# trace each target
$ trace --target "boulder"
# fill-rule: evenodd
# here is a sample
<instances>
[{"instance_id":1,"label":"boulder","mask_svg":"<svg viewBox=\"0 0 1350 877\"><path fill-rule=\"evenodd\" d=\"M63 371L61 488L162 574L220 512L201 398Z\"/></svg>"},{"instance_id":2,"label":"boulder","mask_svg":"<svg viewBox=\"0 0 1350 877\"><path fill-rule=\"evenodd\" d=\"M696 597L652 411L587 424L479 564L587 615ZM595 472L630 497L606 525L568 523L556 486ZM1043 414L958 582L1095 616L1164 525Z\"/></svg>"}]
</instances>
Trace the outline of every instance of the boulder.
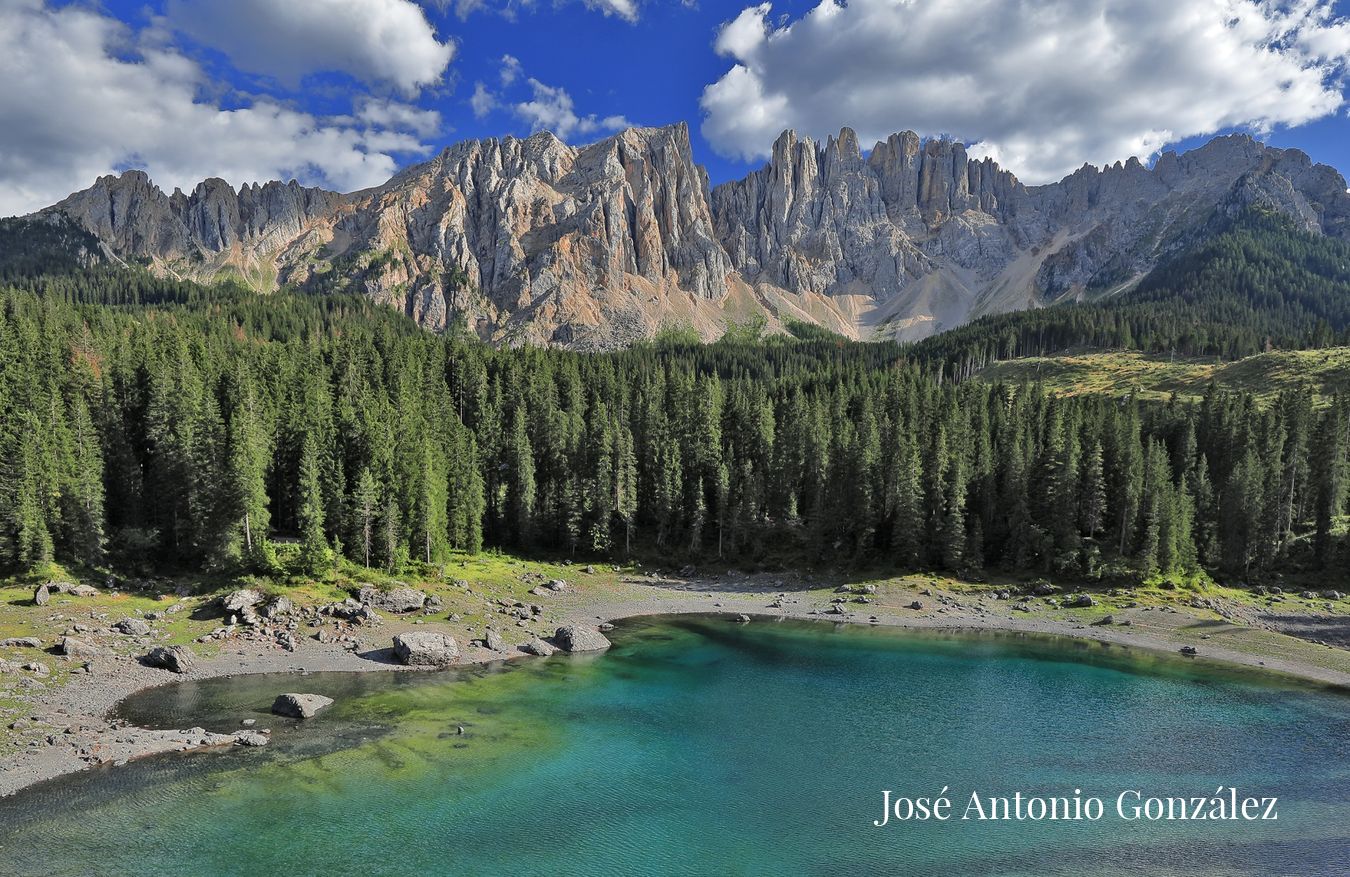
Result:
<instances>
[{"instance_id":1,"label":"boulder","mask_svg":"<svg viewBox=\"0 0 1350 877\"><path fill-rule=\"evenodd\" d=\"M455 640L447 635L438 633L421 631L400 634L393 637L393 648L397 659L406 665L415 666L445 667L455 663L459 657L459 649Z\"/></svg>"},{"instance_id":2,"label":"boulder","mask_svg":"<svg viewBox=\"0 0 1350 877\"><path fill-rule=\"evenodd\" d=\"M739 624L749 624L751 620L750 616L746 614L738 614L732 618L733 622Z\"/></svg>"},{"instance_id":3,"label":"boulder","mask_svg":"<svg viewBox=\"0 0 1350 877\"><path fill-rule=\"evenodd\" d=\"M564 580L558 579L553 579L546 582L546 587L553 592L561 592L567 589L567 584Z\"/></svg>"},{"instance_id":4,"label":"boulder","mask_svg":"<svg viewBox=\"0 0 1350 877\"><path fill-rule=\"evenodd\" d=\"M101 654L101 650L89 643L66 635L58 642L58 652L65 657L84 659L96 657Z\"/></svg>"},{"instance_id":5,"label":"boulder","mask_svg":"<svg viewBox=\"0 0 1350 877\"><path fill-rule=\"evenodd\" d=\"M239 613L251 608L263 602L265 597L261 592L255 589L240 589L229 593L221 598L220 605L225 614Z\"/></svg>"},{"instance_id":6,"label":"boulder","mask_svg":"<svg viewBox=\"0 0 1350 877\"><path fill-rule=\"evenodd\" d=\"M1335 590L1326 590L1322 592L1322 597L1328 600L1338 600L1342 599L1344 595L1340 592Z\"/></svg>"},{"instance_id":7,"label":"boulder","mask_svg":"<svg viewBox=\"0 0 1350 877\"><path fill-rule=\"evenodd\" d=\"M921 601L915 600L909 604L909 608L913 610L921 610L923 607Z\"/></svg>"},{"instance_id":8,"label":"boulder","mask_svg":"<svg viewBox=\"0 0 1350 877\"><path fill-rule=\"evenodd\" d=\"M1095 601L1089 594L1078 594L1066 600L1064 606L1071 608L1087 608L1095 605Z\"/></svg>"},{"instance_id":9,"label":"boulder","mask_svg":"<svg viewBox=\"0 0 1350 877\"><path fill-rule=\"evenodd\" d=\"M1115 624L1113 615L1109 614L1091 624L1094 626L1109 626Z\"/></svg>"},{"instance_id":10,"label":"boulder","mask_svg":"<svg viewBox=\"0 0 1350 877\"><path fill-rule=\"evenodd\" d=\"M521 649L528 654L545 657L555 654L557 650L555 647L543 640L535 638L521 646Z\"/></svg>"},{"instance_id":11,"label":"boulder","mask_svg":"<svg viewBox=\"0 0 1350 877\"><path fill-rule=\"evenodd\" d=\"M292 601L288 598L284 596L277 596L267 603L263 608L261 612L263 617L270 620L280 618L289 615L294 612L295 607Z\"/></svg>"},{"instance_id":12,"label":"boulder","mask_svg":"<svg viewBox=\"0 0 1350 877\"><path fill-rule=\"evenodd\" d=\"M1194 656L1198 655L1198 650L1192 646L1182 646L1180 649L1180 653L1187 656Z\"/></svg>"},{"instance_id":13,"label":"boulder","mask_svg":"<svg viewBox=\"0 0 1350 877\"><path fill-rule=\"evenodd\" d=\"M65 593L78 597L92 597L98 594L97 589L92 586L85 584L76 584L65 589Z\"/></svg>"},{"instance_id":14,"label":"boulder","mask_svg":"<svg viewBox=\"0 0 1350 877\"><path fill-rule=\"evenodd\" d=\"M371 586L365 586L358 594L360 603L395 613L406 613L422 610L427 600L427 595L422 591L405 586L397 587L388 591L382 591Z\"/></svg>"},{"instance_id":15,"label":"boulder","mask_svg":"<svg viewBox=\"0 0 1350 877\"><path fill-rule=\"evenodd\" d=\"M128 617L117 622L113 625L113 629L120 633L130 636L147 636L151 631L151 626L145 621L141 619Z\"/></svg>"},{"instance_id":16,"label":"boulder","mask_svg":"<svg viewBox=\"0 0 1350 877\"><path fill-rule=\"evenodd\" d=\"M500 633L493 629L489 628L486 632L484 642L487 648L494 651L501 652L506 650L506 645Z\"/></svg>"},{"instance_id":17,"label":"boulder","mask_svg":"<svg viewBox=\"0 0 1350 877\"><path fill-rule=\"evenodd\" d=\"M42 641L37 637L17 637L6 639L0 642L0 647L28 648L37 649L42 647Z\"/></svg>"},{"instance_id":18,"label":"boulder","mask_svg":"<svg viewBox=\"0 0 1350 877\"><path fill-rule=\"evenodd\" d=\"M42 584L35 589L33 597L34 604L38 606L46 606L50 601L50 590L47 584Z\"/></svg>"},{"instance_id":19,"label":"boulder","mask_svg":"<svg viewBox=\"0 0 1350 877\"><path fill-rule=\"evenodd\" d=\"M187 673L196 668L196 656L187 646L162 646L154 648L146 655L141 658L141 662L149 666L163 669L180 674Z\"/></svg>"},{"instance_id":20,"label":"boulder","mask_svg":"<svg viewBox=\"0 0 1350 877\"><path fill-rule=\"evenodd\" d=\"M234 740L236 745L251 747L260 747L269 744L269 738L266 734L255 731L241 731L234 734Z\"/></svg>"},{"instance_id":21,"label":"boulder","mask_svg":"<svg viewBox=\"0 0 1350 877\"><path fill-rule=\"evenodd\" d=\"M610 641L596 629L578 625L569 625L558 628L554 635L553 640L558 647L568 652L602 651L608 649L611 645Z\"/></svg>"},{"instance_id":22,"label":"boulder","mask_svg":"<svg viewBox=\"0 0 1350 877\"><path fill-rule=\"evenodd\" d=\"M283 693L277 697L270 710L276 714L289 717L305 719L311 718L334 702L332 698L310 693Z\"/></svg>"}]
</instances>

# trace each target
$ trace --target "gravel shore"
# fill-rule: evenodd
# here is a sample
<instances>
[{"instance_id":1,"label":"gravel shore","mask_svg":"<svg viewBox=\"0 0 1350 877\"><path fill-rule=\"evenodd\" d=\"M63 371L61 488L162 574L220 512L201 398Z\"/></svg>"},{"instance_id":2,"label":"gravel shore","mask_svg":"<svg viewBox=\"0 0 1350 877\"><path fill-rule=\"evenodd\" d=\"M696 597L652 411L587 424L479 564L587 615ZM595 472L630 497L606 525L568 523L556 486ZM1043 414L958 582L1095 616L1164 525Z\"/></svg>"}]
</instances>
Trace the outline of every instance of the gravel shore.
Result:
<instances>
[{"instance_id":1,"label":"gravel shore","mask_svg":"<svg viewBox=\"0 0 1350 877\"><path fill-rule=\"evenodd\" d=\"M626 583L626 587L598 589L572 588L548 599L547 609L527 637L562 624L592 625L631 617L664 614L723 613L934 630L1022 633L1086 638L1113 645L1176 654L1184 645L1197 649L1197 660L1254 668L1350 689L1350 651L1279 634L1276 626L1218 622L1180 606L1112 609L1110 623L1101 623L1107 611L1098 609L1091 620L1083 616L1060 618L1014 610L1015 603L992 594L960 595L923 588L889 590L879 598L785 590L748 576L742 582L657 580ZM294 651L285 651L275 644L247 639L227 640L218 653L182 675L143 665L128 655L101 659L96 669L34 698L29 716L13 721L7 733L24 735L29 743L0 761L0 795L11 795L34 784L101 764L116 764L151 755L245 742L230 735L208 734L200 729L153 731L109 722L116 703L145 688L187 680L258 673L411 672L391 659L389 648L393 635L412 630L447 632L461 644L461 664L530 657L515 644L493 651L474 641L483 632L451 612L431 617L387 616L382 623L361 629L359 646L353 651L306 636L298 640ZM1291 633L1308 624L1309 615L1292 617Z\"/></svg>"}]
</instances>

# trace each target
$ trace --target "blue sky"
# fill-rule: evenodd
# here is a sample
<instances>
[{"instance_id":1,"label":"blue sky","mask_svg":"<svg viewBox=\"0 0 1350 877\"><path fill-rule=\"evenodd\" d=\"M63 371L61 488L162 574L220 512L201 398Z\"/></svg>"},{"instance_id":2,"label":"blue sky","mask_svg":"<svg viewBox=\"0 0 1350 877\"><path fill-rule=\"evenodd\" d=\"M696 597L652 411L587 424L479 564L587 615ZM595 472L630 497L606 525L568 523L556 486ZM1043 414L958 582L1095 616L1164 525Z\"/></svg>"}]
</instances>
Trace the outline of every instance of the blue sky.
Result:
<instances>
[{"instance_id":1,"label":"blue sky","mask_svg":"<svg viewBox=\"0 0 1350 877\"><path fill-rule=\"evenodd\" d=\"M899 129L962 139L1031 183L1054 180L1076 167L1199 145L1215 133L1249 131L1274 145L1301 147L1316 159L1350 171L1350 121L1344 96L1350 34L1344 3L1253 0L961 0L776 0L770 5L703 0L326 0L0 0L0 73L10 85L0 97L0 214L36 209L110 171L143 166L167 190L215 174L236 183L290 176L339 189L365 187L457 140L551 129L574 145L598 139L625 124L690 123L696 156L717 183L759 166L782 127L821 139L846 124L857 129L864 146Z\"/></svg>"}]
</instances>

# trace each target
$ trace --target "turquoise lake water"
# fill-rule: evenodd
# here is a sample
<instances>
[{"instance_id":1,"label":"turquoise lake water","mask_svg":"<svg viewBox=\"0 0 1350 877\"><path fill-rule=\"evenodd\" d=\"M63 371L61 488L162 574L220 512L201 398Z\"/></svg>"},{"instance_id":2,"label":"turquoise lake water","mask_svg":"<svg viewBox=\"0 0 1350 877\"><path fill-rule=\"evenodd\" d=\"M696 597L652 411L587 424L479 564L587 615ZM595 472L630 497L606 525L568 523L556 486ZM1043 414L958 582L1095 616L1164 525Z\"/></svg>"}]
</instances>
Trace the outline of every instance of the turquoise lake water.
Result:
<instances>
[{"instance_id":1,"label":"turquoise lake water","mask_svg":"<svg viewBox=\"0 0 1350 877\"><path fill-rule=\"evenodd\" d=\"M768 875L1239 875L1341 875L1350 873L1350 699L1346 695L1095 644L1000 635L953 636L789 623L734 624L714 617L625 623L606 655L562 657L437 674L312 674L187 683L147 692L124 705L122 715L148 724L233 730L248 716L275 730L272 746L163 757L64 779L0 802L0 874L85 875ZM1211 796L1220 785L1279 799L1277 822L1120 822L1114 796L1129 788L1151 795ZM1076 788L1106 800L1106 816L1098 822L960 821L970 793L1070 796ZM959 818L878 826L882 790L933 796L948 786ZM302 726L266 714L274 695L292 689L330 694L338 704Z\"/></svg>"}]
</instances>

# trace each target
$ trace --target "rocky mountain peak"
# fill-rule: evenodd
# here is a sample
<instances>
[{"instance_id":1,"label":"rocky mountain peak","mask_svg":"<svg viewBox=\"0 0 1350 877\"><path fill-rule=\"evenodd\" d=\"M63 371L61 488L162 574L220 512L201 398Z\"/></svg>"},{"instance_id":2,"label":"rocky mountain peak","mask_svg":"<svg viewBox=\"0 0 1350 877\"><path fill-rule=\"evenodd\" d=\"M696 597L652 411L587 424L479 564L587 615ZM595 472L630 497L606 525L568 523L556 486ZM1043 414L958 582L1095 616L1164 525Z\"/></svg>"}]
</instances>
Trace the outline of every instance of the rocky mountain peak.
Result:
<instances>
[{"instance_id":1,"label":"rocky mountain peak","mask_svg":"<svg viewBox=\"0 0 1350 877\"><path fill-rule=\"evenodd\" d=\"M1314 232L1350 237L1350 201L1342 175L1296 150L1275 150L1246 135L1222 136L1187 154L1164 153L1150 168L1136 157L1099 168L1087 165L1057 183L1028 187L989 158L973 158L963 143L901 131L864 149L849 127L820 142L787 129L774 141L767 164L742 179L710 188L706 171L696 163L687 124L630 129L576 148L548 132L460 142L372 189L344 195L287 182L252 183L237 189L214 177L167 196L140 170L105 177L44 212L66 214L117 253L149 259L156 271L205 279L227 269L266 289L283 282L319 291L347 288L399 308L433 329L461 321L489 339L606 346L651 334L664 323L690 323L706 336L716 335L731 314L767 313L774 326L790 318L818 322L853 337L918 338L978 315L1126 287L1213 217L1258 203L1284 213Z\"/></svg>"}]
</instances>

